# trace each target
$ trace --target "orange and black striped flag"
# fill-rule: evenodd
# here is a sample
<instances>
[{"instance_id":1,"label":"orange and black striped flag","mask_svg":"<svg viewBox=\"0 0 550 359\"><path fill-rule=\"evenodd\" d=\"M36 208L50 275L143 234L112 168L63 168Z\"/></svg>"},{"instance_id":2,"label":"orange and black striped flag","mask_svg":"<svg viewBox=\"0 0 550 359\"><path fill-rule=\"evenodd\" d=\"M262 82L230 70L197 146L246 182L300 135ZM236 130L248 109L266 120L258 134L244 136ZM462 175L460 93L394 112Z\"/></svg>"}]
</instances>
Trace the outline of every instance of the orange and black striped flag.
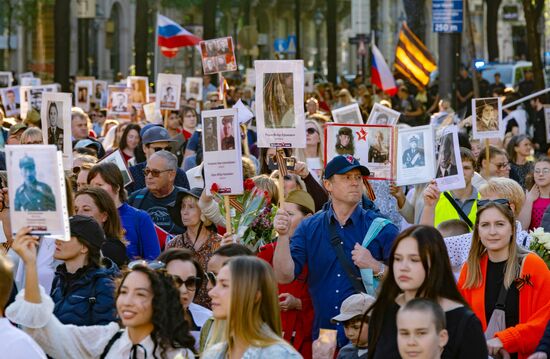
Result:
<instances>
[{"instance_id":1,"label":"orange and black striped flag","mask_svg":"<svg viewBox=\"0 0 550 359\"><path fill-rule=\"evenodd\" d=\"M423 88L429 83L430 77L430 73L436 69L436 63L434 58L422 42L411 30L404 21L399 35L399 39L396 50L394 66L396 70L406 77L410 81L419 88Z\"/></svg>"}]
</instances>

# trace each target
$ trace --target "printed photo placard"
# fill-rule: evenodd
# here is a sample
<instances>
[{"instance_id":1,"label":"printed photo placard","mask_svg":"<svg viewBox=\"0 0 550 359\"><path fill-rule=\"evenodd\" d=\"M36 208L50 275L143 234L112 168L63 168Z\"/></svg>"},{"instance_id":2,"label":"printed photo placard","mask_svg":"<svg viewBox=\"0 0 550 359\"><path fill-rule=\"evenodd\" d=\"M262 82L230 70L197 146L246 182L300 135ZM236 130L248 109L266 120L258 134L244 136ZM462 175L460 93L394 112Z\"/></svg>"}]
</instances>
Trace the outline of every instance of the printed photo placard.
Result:
<instances>
[{"instance_id":1,"label":"printed photo placard","mask_svg":"<svg viewBox=\"0 0 550 359\"><path fill-rule=\"evenodd\" d=\"M199 45L200 47L204 75L223 72L236 71L237 69L236 59L234 53L234 47L232 37L222 37L224 38L210 39L212 40L201 41Z\"/></svg>"},{"instance_id":2,"label":"printed photo placard","mask_svg":"<svg viewBox=\"0 0 550 359\"><path fill-rule=\"evenodd\" d=\"M42 97L43 93L53 93L57 92L57 86L54 84L48 84L50 85L34 86L26 88L27 111L32 108L38 112L40 112L42 107ZM26 117L26 113L20 113ZM24 106L21 106L22 111Z\"/></svg>"},{"instance_id":3,"label":"printed photo placard","mask_svg":"<svg viewBox=\"0 0 550 359\"><path fill-rule=\"evenodd\" d=\"M492 98L480 98L472 99L472 116L473 138L478 139L499 138L503 138L504 134L504 131L502 119L502 100L499 96Z\"/></svg>"},{"instance_id":4,"label":"printed photo placard","mask_svg":"<svg viewBox=\"0 0 550 359\"><path fill-rule=\"evenodd\" d=\"M303 60L256 60L255 64L256 84L256 119L258 134L258 147L282 147L305 148L305 134L304 93L303 89L304 83Z\"/></svg>"},{"instance_id":5,"label":"printed photo placard","mask_svg":"<svg viewBox=\"0 0 550 359\"><path fill-rule=\"evenodd\" d=\"M332 115L335 123L350 124L363 124L361 112L358 103L354 103L347 106L332 110Z\"/></svg>"},{"instance_id":6,"label":"printed photo placard","mask_svg":"<svg viewBox=\"0 0 550 359\"><path fill-rule=\"evenodd\" d=\"M304 74L304 89L306 93L311 93L315 92L314 79L314 72L312 71L305 71Z\"/></svg>"},{"instance_id":7,"label":"printed photo placard","mask_svg":"<svg viewBox=\"0 0 550 359\"><path fill-rule=\"evenodd\" d=\"M400 113L385 106L378 104L380 103L375 103L367 120L367 124L380 125L395 125L400 117Z\"/></svg>"},{"instance_id":8,"label":"printed photo placard","mask_svg":"<svg viewBox=\"0 0 550 359\"><path fill-rule=\"evenodd\" d=\"M397 184L398 186L418 184L430 182L434 177L434 173L435 165L434 161L433 136L433 129L430 125L406 128L399 128L397 137L396 170Z\"/></svg>"},{"instance_id":9,"label":"printed photo placard","mask_svg":"<svg viewBox=\"0 0 550 359\"><path fill-rule=\"evenodd\" d=\"M124 160L120 150L116 150L110 154L99 161L98 163L115 163L121 172L124 182L125 187L134 181Z\"/></svg>"},{"instance_id":10,"label":"printed photo placard","mask_svg":"<svg viewBox=\"0 0 550 359\"><path fill-rule=\"evenodd\" d=\"M74 94L75 98L75 106L80 108L86 112L90 111L90 102L92 94L93 88L93 80L83 80L77 82L75 86Z\"/></svg>"},{"instance_id":11,"label":"printed photo placard","mask_svg":"<svg viewBox=\"0 0 550 359\"><path fill-rule=\"evenodd\" d=\"M127 81L127 87L130 88L129 103L139 109L145 104L149 102L149 91L148 78L144 76L128 76Z\"/></svg>"},{"instance_id":12,"label":"printed photo placard","mask_svg":"<svg viewBox=\"0 0 550 359\"><path fill-rule=\"evenodd\" d=\"M104 80L94 80L93 84L94 84L92 96L91 98L93 103L99 104L99 108L103 108L107 106L107 96L108 82Z\"/></svg>"},{"instance_id":13,"label":"printed photo placard","mask_svg":"<svg viewBox=\"0 0 550 359\"><path fill-rule=\"evenodd\" d=\"M20 103L21 105L20 97L20 93L19 86L13 86L15 87L2 88L0 91L2 102L7 116L16 116L20 114Z\"/></svg>"},{"instance_id":14,"label":"printed photo placard","mask_svg":"<svg viewBox=\"0 0 550 359\"><path fill-rule=\"evenodd\" d=\"M186 96L185 96L187 100L192 99L194 99L198 101L202 101L203 97L203 78L201 77L187 77L185 82Z\"/></svg>"},{"instance_id":15,"label":"printed photo placard","mask_svg":"<svg viewBox=\"0 0 550 359\"><path fill-rule=\"evenodd\" d=\"M7 169L9 174L8 179L8 192L10 203L10 217L12 234L16 233L24 226L32 226L32 233L38 235L47 235L57 239L66 240L70 239L64 175L61 156L54 145L7 145L5 148Z\"/></svg>"},{"instance_id":16,"label":"printed photo placard","mask_svg":"<svg viewBox=\"0 0 550 359\"><path fill-rule=\"evenodd\" d=\"M157 78L156 97L156 108L163 110L168 110L179 111L180 106L180 102L182 82L182 74L171 74L159 73Z\"/></svg>"},{"instance_id":17,"label":"printed photo placard","mask_svg":"<svg viewBox=\"0 0 550 359\"><path fill-rule=\"evenodd\" d=\"M393 179L392 164L394 147L393 130L392 126L386 126L355 124L346 124L328 123L325 127L325 165L336 156L341 155L351 155L359 160L358 161L369 169L370 173L369 179L380 180L389 180Z\"/></svg>"},{"instance_id":18,"label":"printed photo placard","mask_svg":"<svg viewBox=\"0 0 550 359\"><path fill-rule=\"evenodd\" d=\"M113 116L125 118L129 118L131 110L131 105L129 101L130 93L131 89L125 86L120 86L112 85L108 87L108 93L107 114Z\"/></svg>"},{"instance_id":19,"label":"printed photo placard","mask_svg":"<svg viewBox=\"0 0 550 359\"><path fill-rule=\"evenodd\" d=\"M13 83L13 75L11 71L0 71L0 88L9 87L11 87Z\"/></svg>"},{"instance_id":20,"label":"printed photo placard","mask_svg":"<svg viewBox=\"0 0 550 359\"><path fill-rule=\"evenodd\" d=\"M242 194L244 190L242 176L242 158L241 151L240 130L236 108L219 110L204 111L201 113L203 134L202 137L205 186L207 190L211 189L213 183L217 184L219 188L219 193L224 195L235 194Z\"/></svg>"},{"instance_id":21,"label":"printed photo placard","mask_svg":"<svg viewBox=\"0 0 550 359\"><path fill-rule=\"evenodd\" d=\"M461 189L465 187L465 183L460 152L460 147L458 139L458 130L457 126L448 126L443 129L441 134L436 143L436 172L435 179L440 191L447 191L457 189Z\"/></svg>"},{"instance_id":22,"label":"printed photo placard","mask_svg":"<svg viewBox=\"0 0 550 359\"><path fill-rule=\"evenodd\" d=\"M30 77L23 77L20 82L21 86L40 86L41 84L41 80L40 78Z\"/></svg>"},{"instance_id":23,"label":"printed photo placard","mask_svg":"<svg viewBox=\"0 0 550 359\"><path fill-rule=\"evenodd\" d=\"M71 120L71 113L72 95L69 93L43 93L41 114L42 134L45 144L54 145L63 155L63 167L66 171L72 169L72 143Z\"/></svg>"}]
</instances>

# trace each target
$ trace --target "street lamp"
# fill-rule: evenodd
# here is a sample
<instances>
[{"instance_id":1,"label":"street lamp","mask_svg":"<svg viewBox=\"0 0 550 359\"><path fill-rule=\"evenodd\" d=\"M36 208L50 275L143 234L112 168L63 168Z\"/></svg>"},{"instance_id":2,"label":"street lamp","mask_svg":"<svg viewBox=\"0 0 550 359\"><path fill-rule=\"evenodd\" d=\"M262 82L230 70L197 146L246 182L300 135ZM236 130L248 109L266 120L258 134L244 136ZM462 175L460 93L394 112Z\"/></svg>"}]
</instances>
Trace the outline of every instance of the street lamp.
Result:
<instances>
[{"instance_id":1,"label":"street lamp","mask_svg":"<svg viewBox=\"0 0 550 359\"><path fill-rule=\"evenodd\" d=\"M321 33L319 28L323 22L324 21L324 17L320 9L317 9L314 14L313 19L316 26L316 44L317 50L315 56L315 68L318 73L322 72L321 71L321 36L320 38Z\"/></svg>"}]
</instances>

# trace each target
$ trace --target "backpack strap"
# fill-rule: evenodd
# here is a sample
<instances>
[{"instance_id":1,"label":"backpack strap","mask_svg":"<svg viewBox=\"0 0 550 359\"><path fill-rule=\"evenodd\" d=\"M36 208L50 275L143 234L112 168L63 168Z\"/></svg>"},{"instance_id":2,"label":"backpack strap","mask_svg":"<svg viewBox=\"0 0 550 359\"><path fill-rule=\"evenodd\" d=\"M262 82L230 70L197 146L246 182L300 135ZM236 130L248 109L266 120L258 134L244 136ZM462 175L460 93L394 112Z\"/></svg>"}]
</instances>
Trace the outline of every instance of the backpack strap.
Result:
<instances>
[{"instance_id":1,"label":"backpack strap","mask_svg":"<svg viewBox=\"0 0 550 359\"><path fill-rule=\"evenodd\" d=\"M343 268L347 276L356 292L357 293L365 293L365 289L360 279L354 266L346 256L344 252L342 240L339 237L336 231L336 225L329 220L328 225L329 228L330 242L336 254L338 260L340 264Z\"/></svg>"},{"instance_id":2,"label":"backpack strap","mask_svg":"<svg viewBox=\"0 0 550 359\"><path fill-rule=\"evenodd\" d=\"M142 206L143 202L148 195L149 194L149 190L146 188L144 188L142 192L141 190L136 196L133 202L133 205L132 205L134 208L141 209L141 204Z\"/></svg>"},{"instance_id":3,"label":"backpack strap","mask_svg":"<svg viewBox=\"0 0 550 359\"><path fill-rule=\"evenodd\" d=\"M120 330L114 334L108 342L103 351L100 357L100 359L105 359L110 350L115 342L121 337L124 331L125 330Z\"/></svg>"},{"instance_id":4,"label":"backpack strap","mask_svg":"<svg viewBox=\"0 0 550 359\"><path fill-rule=\"evenodd\" d=\"M449 193L448 191L443 192L443 193L446 198L450 203L456 211L463 221L467 224L471 231L474 228L473 224L466 214L465 213L458 205L454 199Z\"/></svg>"},{"instance_id":5,"label":"backpack strap","mask_svg":"<svg viewBox=\"0 0 550 359\"><path fill-rule=\"evenodd\" d=\"M391 221L385 218L381 217L376 217L372 222L363 240L362 245L366 249L370 244L377 236L383 229L386 225L391 223ZM372 268L361 268L360 270L362 282L368 295L375 296L378 285L378 280L374 278L374 273Z\"/></svg>"}]
</instances>

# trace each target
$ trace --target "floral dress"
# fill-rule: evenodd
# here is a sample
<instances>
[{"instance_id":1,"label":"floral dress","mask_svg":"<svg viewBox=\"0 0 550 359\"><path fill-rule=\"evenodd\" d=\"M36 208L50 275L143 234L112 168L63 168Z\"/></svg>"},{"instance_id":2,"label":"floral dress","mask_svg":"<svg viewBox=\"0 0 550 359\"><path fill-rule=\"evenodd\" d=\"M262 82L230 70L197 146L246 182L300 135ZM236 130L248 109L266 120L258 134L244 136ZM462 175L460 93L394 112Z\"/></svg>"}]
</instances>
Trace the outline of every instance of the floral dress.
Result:
<instances>
[{"instance_id":1,"label":"floral dress","mask_svg":"<svg viewBox=\"0 0 550 359\"><path fill-rule=\"evenodd\" d=\"M194 247L193 240L190 239L188 233L186 232L173 238L166 246L166 249L173 248L186 248L190 250L194 253L196 259L199 263L204 271L206 271L206 266L214 251L218 249L220 246L222 238L219 234L209 231L209 237L197 251ZM211 305L211 300L207 292L206 286L207 282L205 278L203 278L203 283L200 289L195 296L194 302L202 306L210 309Z\"/></svg>"}]
</instances>

